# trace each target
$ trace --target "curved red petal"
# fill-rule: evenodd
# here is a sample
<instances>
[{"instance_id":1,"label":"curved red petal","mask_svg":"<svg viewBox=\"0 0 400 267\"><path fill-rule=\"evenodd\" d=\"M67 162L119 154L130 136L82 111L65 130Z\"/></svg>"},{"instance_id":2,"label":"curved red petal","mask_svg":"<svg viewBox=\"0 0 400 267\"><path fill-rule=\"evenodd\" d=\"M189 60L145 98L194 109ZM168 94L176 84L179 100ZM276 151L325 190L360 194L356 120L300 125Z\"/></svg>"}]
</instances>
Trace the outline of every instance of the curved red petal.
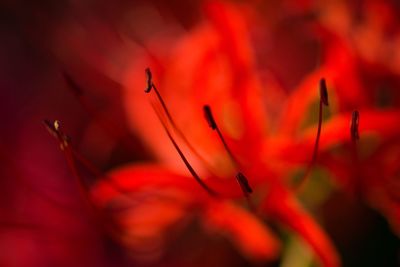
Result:
<instances>
[{"instance_id":1,"label":"curved red petal","mask_svg":"<svg viewBox=\"0 0 400 267\"><path fill-rule=\"evenodd\" d=\"M206 208L203 219L206 225L206 227L213 231L220 233L226 234L242 252L250 258L256 260L270 260L274 259L278 256L280 245L278 241L266 225L261 222L255 215L229 202L219 201L213 201Z\"/></svg>"},{"instance_id":2,"label":"curved red petal","mask_svg":"<svg viewBox=\"0 0 400 267\"><path fill-rule=\"evenodd\" d=\"M168 188L179 189L183 192L188 192L188 194L192 194L200 199L208 197L206 192L190 177L177 174L169 170L156 165L135 165L121 168L109 173L107 177L98 183L92 190L92 196L98 204L105 204L113 198L119 195L124 194L128 195L133 192L139 191L143 189L160 188Z\"/></svg>"},{"instance_id":3,"label":"curved red petal","mask_svg":"<svg viewBox=\"0 0 400 267\"><path fill-rule=\"evenodd\" d=\"M334 246L324 231L306 211L302 208L289 191L281 187L275 187L271 189L267 198L263 204L262 209L267 215L282 223L302 237L309 245L313 250L322 265L326 267L335 267L340 266L340 262L339 257Z\"/></svg>"}]
</instances>

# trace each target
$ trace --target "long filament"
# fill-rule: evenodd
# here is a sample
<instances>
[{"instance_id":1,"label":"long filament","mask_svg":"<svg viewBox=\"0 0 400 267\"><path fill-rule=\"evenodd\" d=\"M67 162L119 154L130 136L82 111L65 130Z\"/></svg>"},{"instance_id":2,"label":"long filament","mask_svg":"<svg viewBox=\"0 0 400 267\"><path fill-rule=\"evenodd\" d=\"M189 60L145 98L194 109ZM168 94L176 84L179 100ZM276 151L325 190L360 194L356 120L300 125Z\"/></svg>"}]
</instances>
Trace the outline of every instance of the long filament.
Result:
<instances>
[{"instance_id":1,"label":"long filament","mask_svg":"<svg viewBox=\"0 0 400 267\"><path fill-rule=\"evenodd\" d=\"M207 186L193 168L190 164L185 156L172 136L171 133L165 123L161 116L160 112L156 109L155 105L153 105L153 109L154 109L168 137L172 143L185 165L193 177L196 181L209 195L213 197L217 197L219 196L214 190Z\"/></svg>"},{"instance_id":2,"label":"long filament","mask_svg":"<svg viewBox=\"0 0 400 267\"><path fill-rule=\"evenodd\" d=\"M328 98L327 88L326 83L324 78L323 77L320 81L319 91L320 93L319 109L318 116L318 121L317 132L313 150L311 162L308 165L306 169L305 173L295 187L296 191L300 191L309 177L312 169L315 164L316 163L319 149L319 145L321 133L322 126L323 108L324 105L327 106L329 105Z\"/></svg>"},{"instance_id":3,"label":"long filament","mask_svg":"<svg viewBox=\"0 0 400 267\"><path fill-rule=\"evenodd\" d=\"M253 210L255 210L254 204L252 202L250 195L253 191L248 182L248 180L244 175L243 173L239 171L239 164L229 147L225 141L225 140L213 116L212 111L209 105L206 105L203 107L204 115L211 129L216 131L220 140L222 143L226 151L232 162L236 168L237 173L235 177L242 191L242 192L248 203L248 206Z\"/></svg>"},{"instance_id":4,"label":"long filament","mask_svg":"<svg viewBox=\"0 0 400 267\"><path fill-rule=\"evenodd\" d=\"M152 91L154 91L159 102L168 120L176 134L180 137L185 144L195 156L199 159L209 172L214 173L212 170L211 164L205 160L193 146L186 137L177 125L172 116L168 108L159 91L152 81L152 76L151 72L149 68L147 68L145 72L146 72L147 80L147 88L145 89L145 93L149 93Z\"/></svg>"}]
</instances>

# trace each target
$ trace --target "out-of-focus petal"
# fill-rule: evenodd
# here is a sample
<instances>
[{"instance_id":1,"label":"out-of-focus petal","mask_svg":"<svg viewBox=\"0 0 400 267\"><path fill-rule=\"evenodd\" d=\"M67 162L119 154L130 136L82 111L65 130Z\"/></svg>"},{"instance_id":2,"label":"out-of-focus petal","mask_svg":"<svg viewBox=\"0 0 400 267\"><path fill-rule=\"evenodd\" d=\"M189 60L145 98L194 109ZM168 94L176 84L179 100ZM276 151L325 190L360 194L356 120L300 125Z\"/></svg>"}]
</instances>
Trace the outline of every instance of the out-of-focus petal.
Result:
<instances>
[{"instance_id":1,"label":"out-of-focus petal","mask_svg":"<svg viewBox=\"0 0 400 267\"><path fill-rule=\"evenodd\" d=\"M232 239L235 245L239 249L250 258L254 260L268 260L275 259L278 255L280 247L278 241L267 227L253 214L229 202L222 201L220 202L212 202L205 210L205 215L203 218L207 227L213 232L221 233Z\"/></svg>"},{"instance_id":2,"label":"out-of-focus petal","mask_svg":"<svg viewBox=\"0 0 400 267\"><path fill-rule=\"evenodd\" d=\"M281 120L278 126L280 134L287 135L294 135L299 128L303 120L307 110L313 101L317 99L319 90L318 89L319 81L325 73L323 70L320 70L315 72L305 79L301 85L294 91L292 93L287 100L285 106L281 113Z\"/></svg>"},{"instance_id":3,"label":"out-of-focus petal","mask_svg":"<svg viewBox=\"0 0 400 267\"><path fill-rule=\"evenodd\" d=\"M375 111L367 110L360 110L360 126L359 124L360 139L363 136L374 135L379 139L389 139L397 136L400 132L400 112L396 110ZM336 143L346 143L350 141L350 125L351 113L345 113L338 116L336 116L324 124L320 142L321 150L326 149ZM315 138L315 129L306 132L304 136L308 143L313 143Z\"/></svg>"},{"instance_id":4,"label":"out-of-focus petal","mask_svg":"<svg viewBox=\"0 0 400 267\"><path fill-rule=\"evenodd\" d=\"M268 216L280 222L291 230L295 232L304 239L307 244L312 248L316 256L322 265L326 267L335 267L340 266L340 261L337 253L332 243L326 234L315 221L299 204L291 193L283 188L277 187L273 187L270 191L262 207L263 212Z\"/></svg>"},{"instance_id":5,"label":"out-of-focus petal","mask_svg":"<svg viewBox=\"0 0 400 267\"><path fill-rule=\"evenodd\" d=\"M167 188L178 189L183 192L187 192L187 194L196 195L197 198L207 198L208 196L206 192L198 185L194 179L188 176L179 175L169 170L156 165L138 165L136 166L129 166L118 169L112 172L95 186L92 191L92 195L98 205L105 205L114 198L118 196L123 196L128 197L132 193L153 189Z\"/></svg>"},{"instance_id":6,"label":"out-of-focus petal","mask_svg":"<svg viewBox=\"0 0 400 267\"><path fill-rule=\"evenodd\" d=\"M400 133L400 112L396 110L375 111L367 110L360 110L360 122L359 129L361 141L365 135L366 136L372 135L378 138L378 140L384 140L397 137ZM295 161L303 163L307 162L311 159L312 151L315 141L316 127L310 127L302 136L295 140L283 138L274 144L268 144L267 158L271 158L280 159L284 161ZM350 131L350 127L351 113L342 113L325 122L323 126L320 141L320 153L324 153L333 146L339 144L347 143L351 142Z\"/></svg>"},{"instance_id":7,"label":"out-of-focus petal","mask_svg":"<svg viewBox=\"0 0 400 267\"><path fill-rule=\"evenodd\" d=\"M241 148L240 154L250 159L254 159L255 154L259 151L259 146L264 132L268 126L268 121L263 108L262 97L260 93L257 93L261 88L254 66L254 60L246 23L243 15L245 6L240 7L218 1L208 2L205 8L209 19L211 23L217 32L220 39L219 49L226 52L231 67L232 77L231 94L240 106L243 123L243 139L246 140L246 149Z\"/></svg>"},{"instance_id":8,"label":"out-of-focus petal","mask_svg":"<svg viewBox=\"0 0 400 267\"><path fill-rule=\"evenodd\" d=\"M181 176L156 166L136 166L122 168L112 172L95 186L92 191L92 201L104 211L107 211L106 219L107 225L113 237L121 242L129 251L136 261L143 262L154 262L160 259L166 248L165 244L169 231L189 218L188 215L201 200L205 201L209 198L196 183L188 177Z\"/></svg>"},{"instance_id":9,"label":"out-of-focus petal","mask_svg":"<svg viewBox=\"0 0 400 267\"><path fill-rule=\"evenodd\" d=\"M170 229L189 218L189 214L196 211L206 213L201 216L211 228L228 234L228 238L232 239L239 249L251 258L257 260L264 260L276 258L279 248L278 242L256 217L229 202L219 199L212 199L192 178L178 175L159 166L144 165L142 166L132 166L119 169L111 173L94 187L92 193L93 201L108 211L108 215L117 228L113 232L117 238L126 245L138 260L147 260L156 259L163 253L165 237ZM225 187L228 192L220 192L224 198L224 193L235 191L241 193L238 185L225 185L214 181L211 185L215 187L219 185L218 191ZM149 259L141 258L148 254Z\"/></svg>"}]
</instances>

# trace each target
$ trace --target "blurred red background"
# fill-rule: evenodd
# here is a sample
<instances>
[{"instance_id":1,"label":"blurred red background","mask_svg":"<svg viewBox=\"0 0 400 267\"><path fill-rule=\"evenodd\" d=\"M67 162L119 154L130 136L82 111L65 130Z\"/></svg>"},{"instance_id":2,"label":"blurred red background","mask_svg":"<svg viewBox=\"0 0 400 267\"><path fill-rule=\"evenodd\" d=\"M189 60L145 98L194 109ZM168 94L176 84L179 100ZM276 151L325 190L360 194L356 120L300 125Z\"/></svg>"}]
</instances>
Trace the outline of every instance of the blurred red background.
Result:
<instances>
[{"instance_id":1,"label":"blurred red background","mask_svg":"<svg viewBox=\"0 0 400 267\"><path fill-rule=\"evenodd\" d=\"M204 213L187 211L190 193L162 192L182 202L184 212L171 203L153 200L137 210L157 226L172 221L158 243L157 239L129 239L130 230L123 229L116 233L99 226L101 219L93 215L80 193L58 143L48 132L42 122L46 119L60 121L63 129L71 138L71 144L103 174L127 166L142 166L146 163L158 164L180 175L189 175L174 151L142 92L146 86L144 69L150 65L156 83L179 125L222 176L233 171L214 136L207 132L200 115L193 111L195 105L211 104L235 153L253 176L249 179L255 187L255 202L259 205L275 183L259 174L264 165L305 208L320 225L337 250L342 266L399 266L400 186L399 92L400 78L400 30L398 18L400 7L397 1L265 1L131 1L51 1L3 1L0 5L0 84L1 88L0 177L0 266L311 266L329 263L317 259L328 252L314 253L302 239L303 231L288 231L271 213L260 219L246 209L246 201L234 199L225 206L214 205ZM289 186L310 161L317 119L318 82L321 77L326 77L331 100L322 130L320 159L304 191L298 194ZM238 233L244 232L242 227L265 225L279 242L280 250L256 257L259 247L250 243L254 240L249 232L240 240L203 225L202 215L212 224L225 224L223 213L237 216ZM254 153L257 142L250 138L244 141L237 137L241 126L231 117L246 114L250 130L267 128L266 143L268 147ZM358 150L361 158L357 165L350 156L349 113L355 109L360 110L360 140ZM115 220L113 208L125 208L126 202L117 198L99 206L105 221ZM97 176L78 163L79 173L88 185L87 191L95 190L104 178ZM84 92L76 97L65 79L66 74ZM232 97L234 90L248 92L249 102ZM141 225L132 226L144 232L150 227L145 218ZM190 160L200 173L205 171L190 155ZM154 186L151 182L139 193L144 195ZM265 118L267 124L251 124ZM230 205L244 210L229 209Z\"/></svg>"}]
</instances>

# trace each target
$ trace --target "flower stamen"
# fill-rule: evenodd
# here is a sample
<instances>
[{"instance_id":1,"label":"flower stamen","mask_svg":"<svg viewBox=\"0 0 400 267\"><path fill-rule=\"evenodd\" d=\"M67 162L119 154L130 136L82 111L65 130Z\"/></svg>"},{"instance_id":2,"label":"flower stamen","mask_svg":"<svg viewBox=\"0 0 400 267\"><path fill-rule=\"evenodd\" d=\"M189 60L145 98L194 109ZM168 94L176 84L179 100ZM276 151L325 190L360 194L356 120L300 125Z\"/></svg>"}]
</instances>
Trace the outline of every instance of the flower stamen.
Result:
<instances>
[{"instance_id":1,"label":"flower stamen","mask_svg":"<svg viewBox=\"0 0 400 267\"><path fill-rule=\"evenodd\" d=\"M228 146L217 124L214 119L211 109L209 105L204 105L203 107L204 115L211 129L216 131L220 140L222 143L225 149L233 164L237 167L239 166L239 164L237 160Z\"/></svg>"},{"instance_id":2,"label":"flower stamen","mask_svg":"<svg viewBox=\"0 0 400 267\"><path fill-rule=\"evenodd\" d=\"M61 129L60 124L58 120L51 122L48 120L44 120L44 123L50 134L57 138L60 144L60 147L64 154L67 164L68 168L74 176L76 184L82 199L88 210L95 224L99 229L114 232L114 227L113 223L104 217L94 203L91 201L90 192L87 184L79 173L78 168L76 161L77 160L88 168L92 172L97 176L106 177L92 165L72 147L70 143L70 139ZM113 182L110 178L108 181L116 188L114 189L120 190Z\"/></svg>"},{"instance_id":3,"label":"flower stamen","mask_svg":"<svg viewBox=\"0 0 400 267\"><path fill-rule=\"evenodd\" d=\"M166 115L166 116L174 131L190 150L203 164L206 168L206 169L212 173L212 169L210 164L205 160L193 146L186 137L177 125L174 120L166 105L166 104L157 88L154 84L152 80L152 73L150 69L151 68L146 68L145 71L146 76L147 80L147 87L144 91L146 92L144 93L149 93L152 91L154 91L156 95L158 102L160 103L163 110Z\"/></svg>"},{"instance_id":4,"label":"flower stamen","mask_svg":"<svg viewBox=\"0 0 400 267\"><path fill-rule=\"evenodd\" d=\"M314 165L317 159L319 144L321 133L322 125L323 109L323 105L328 106L328 95L326 83L324 78L323 77L320 81L320 102L319 107L318 124L316 140L315 141L313 153L311 165Z\"/></svg>"},{"instance_id":5,"label":"flower stamen","mask_svg":"<svg viewBox=\"0 0 400 267\"><path fill-rule=\"evenodd\" d=\"M196 181L210 196L214 197L218 197L220 195L217 193L207 185L204 182L196 172L187 159L184 155L182 151L179 147L172 135L165 122L162 117L161 112L159 112L154 104L153 103L153 108L161 123L168 137L184 163L186 167L189 171L190 173Z\"/></svg>"},{"instance_id":6,"label":"flower stamen","mask_svg":"<svg viewBox=\"0 0 400 267\"><path fill-rule=\"evenodd\" d=\"M252 193L253 191L248 182L248 179L240 172L238 172L236 176L236 178L238 182L241 187L243 192L247 195Z\"/></svg>"},{"instance_id":7,"label":"flower stamen","mask_svg":"<svg viewBox=\"0 0 400 267\"><path fill-rule=\"evenodd\" d=\"M323 112L323 106L329 106L328 93L325 79L321 78L319 85L319 90L320 96L319 107L318 120L317 133L315 141L314 146L311 162L309 163L305 172L305 173L296 186L296 190L299 191L309 176L311 172L312 167L314 166L317 160L317 157L319 148L319 144L321 133L322 126Z\"/></svg>"},{"instance_id":8,"label":"flower stamen","mask_svg":"<svg viewBox=\"0 0 400 267\"><path fill-rule=\"evenodd\" d=\"M70 138L66 135L60 130L60 124L58 120L55 120L52 124L49 120L45 120L43 121L47 129L51 135L58 139L60 146L60 148L63 152L68 147L70 142Z\"/></svg>"},{"instance_id":9,"label":"flower stamen","mask_svg":"<svg viewBox=\"0 0 400 267\"><path fill-rule=\"evenodd\" d=\"M329 106L328 95L327 89L326 82L324 78L323 77L320 81L320 100L325 106Z\"/></svg>"},{"instance_id":10,"label":"flower stamen","mask_svg":"<svg viewBox=\"0 0 400 267\"><path fill-rule=\"evenodd\" d=\"M253 191L249 184L248 180L244 175L243 173L238 170L239 168L239 164L232 152L228 146L215 120L213 116L212 111L209 105L204 105L203 108L204 115L207 122L211 129L216 131L219 137L219 138L223 145L232 162L235 166L237 170L236 179L240 186L244 196L246 199L250 208L255 211L254 206L249 195L253 192Z\"/></svg>"},{"instance_id":11,"label":"flower stamen","mask_svg":"<svg viewBox=\"0 0 400 267\"><path fill-rule=\"evenodd\" d=\"M60 147L64 154L68 167L75 178L78 188L82 197L87 203L90 208L93 208L93 206L89 200L88 192L86 184L83 179L78 170L72 150L70 146L70 139L67 135L62 132L59 121L55 120L53 123L48 120L44 120L44 124L51 134L59 140Z\"/></svg>"},{"instance_id":12,"label":"flower stamen","mask_svg":"<svg viewBox=\"0 0 400 267\"><path fill-rule=\"evenodd\" d=\"M93 207L89 199L87 184L79 173L78 168L76 162L80 163L90 173L97 179L104 178L103 182L105 181L111 185L115 190L129 198L130 197L128 193L110 177L105 174L95 166L86 158L79 152L70 144L70 137L63 133L60 128L60 123L56 120L52 123L48 120L44 120L44 123L50 134L57 138L60 144L60 148L64 153L67 163L68 167L76 179L80 191L82 196L87 200L89 206Z\"/></svg>"}]
</instances>

